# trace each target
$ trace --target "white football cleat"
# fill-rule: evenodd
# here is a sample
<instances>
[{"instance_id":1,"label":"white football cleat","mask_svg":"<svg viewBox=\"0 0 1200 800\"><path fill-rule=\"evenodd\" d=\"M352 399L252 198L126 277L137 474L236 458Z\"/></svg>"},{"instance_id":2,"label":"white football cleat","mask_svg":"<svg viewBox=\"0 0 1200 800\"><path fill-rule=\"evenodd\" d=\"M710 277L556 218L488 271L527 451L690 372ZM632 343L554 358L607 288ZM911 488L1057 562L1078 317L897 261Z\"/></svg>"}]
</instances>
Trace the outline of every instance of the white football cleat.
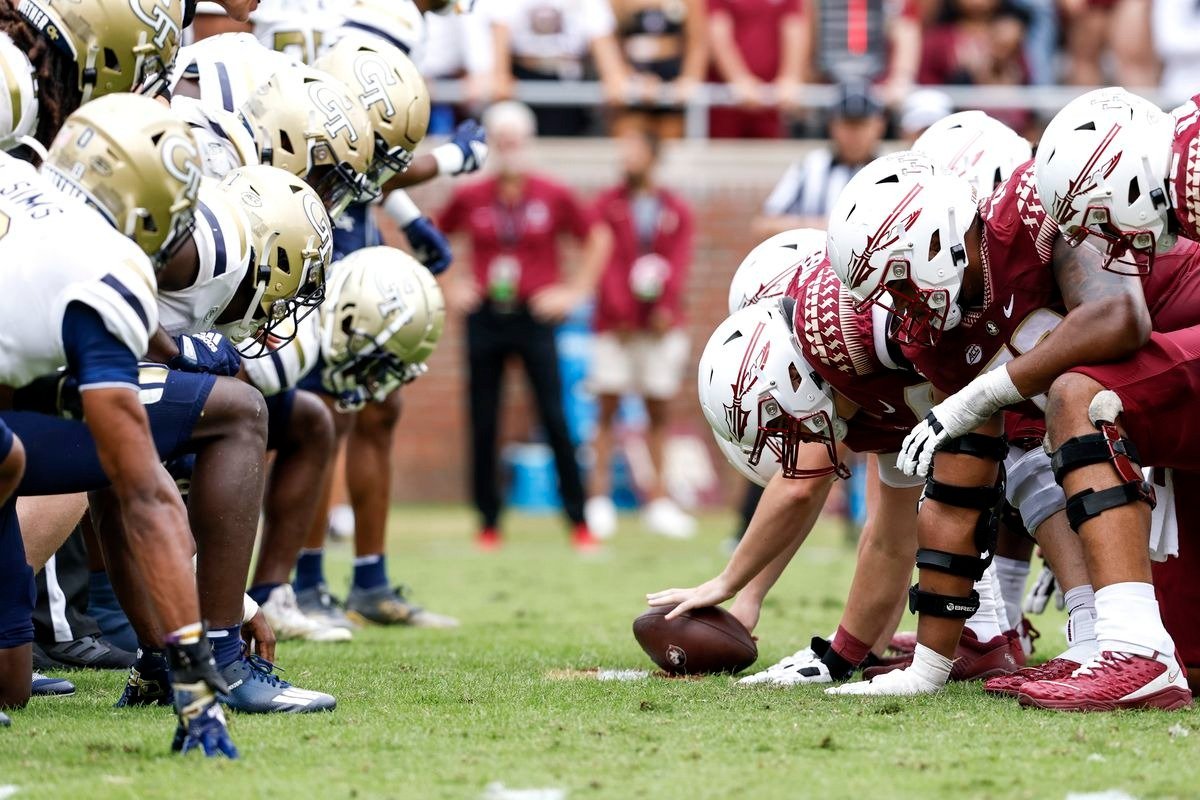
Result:
<instances>
[{"instance_id":1,"label":"white football cleat","mask_svg":"<svg viewBox=\"0 0 1200 800\"><path fill-rule=\"evenodd\" d=\"M615 534L618 520L615 506L610 497L598 495L590 498L585 502L584 513L587 526L595 538L603 540L611 539Z\"/></svg>"},{"instance_id":2,"label":"white football cleat","mask_svg":"<svg viewBox=\"0 0 1200 800\"><path fill-rule=\"evenodd\" d=\"M790 667L780 670L772 675L768 685L779 687L786 687L809 684L827 684L835 682L828 667L823 661L816 660L806 664L795 664Z\"/></svg>"},{"instance_id":3,"label":"white football cleat","mask_svg":"<svg viewBox=\"0 0 1200 800\"><path fill-rule=\"evenodd\" d=\"M883 696L909 696L936 693L941 687L920 676L911 668L892 671L878 676L869 681L853 682L825 689L826 694L836 695Z\"/></svg>"},{"instance_id":4,"label":"white football cleat","mask_svg":"<svg viewBox=\"0 0 1200 800\"><path fill-rule=\"evenodd\" d=\"M349 629L325 625L315 619L304 614L299 607L291 584L285 583L274 588L260 608L279 641L298 639L316 642L339 642L352 640L352 634Z\"/></svg>"},{"instance_id":5,"label":"white football cleat","mask_svg":"<svg viewBox=\"0 0 1200 800\"><path fill-rule=\"evenodd\" d=\"M687 514L669 498L663 497L651 502L645 506L642 513L644 524L651 533L673 539L688 539L695 535L696 523L694 518Z\"/></svg>"},{"instance_id":6,"label":"white football cleat","mask_svg":"<svg viewBox=\"0 0 1200 800\"><path fill-rule=\"evenodd\" d=\"M742 678L736 683L740 685L755 685L772 683L775 675L791 669L809 665L820 661L810 646L782 659L764 670Z\"/></svg>"}]
</instances>

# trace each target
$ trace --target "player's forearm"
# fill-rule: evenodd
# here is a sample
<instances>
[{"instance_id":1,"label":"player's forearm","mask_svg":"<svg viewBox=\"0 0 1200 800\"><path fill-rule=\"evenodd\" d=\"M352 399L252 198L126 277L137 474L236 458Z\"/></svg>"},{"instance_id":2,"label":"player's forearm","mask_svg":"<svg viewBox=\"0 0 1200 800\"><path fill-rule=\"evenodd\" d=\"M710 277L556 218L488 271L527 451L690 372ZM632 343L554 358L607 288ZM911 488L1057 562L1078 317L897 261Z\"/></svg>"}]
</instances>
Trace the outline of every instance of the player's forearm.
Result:
<instances>
[{"instance_id":1,"label":"player's forearm","mask_svg":"<svg viewBox=\"0 0 1200 800\"><path fill-rule=\"evenodd\" d=\"M734 591L750 590L763 597L776 581L810 531L820 513L832 482L832 477L792 480L777 474L767 485L747 529L721 576Z\"/></svg>"},{"instance_id":2,"label":"player's forearm","mask_svg":"<svg viewBox=\"0 0 1200 800\"><path fill-rule=\"evenodd\" d=\"M401 189L430 181L439 175L439 170L436 158L429 152L415 157L409 167L404 172L396 174L384 184L383 191L385 195L392 190Z\"/></svg>"},{"instance_id":3,"label":"player's forearm","mask_svg":"<svg viewBox=\"0 0 1200 800\"><path fill-rule=\"evenodd\" d=\"M147 360L165 364L170 362L174 358L180 355L179 349L170 335L160 326L150 338L146 356Z\"/></svg>"}]
</instances>

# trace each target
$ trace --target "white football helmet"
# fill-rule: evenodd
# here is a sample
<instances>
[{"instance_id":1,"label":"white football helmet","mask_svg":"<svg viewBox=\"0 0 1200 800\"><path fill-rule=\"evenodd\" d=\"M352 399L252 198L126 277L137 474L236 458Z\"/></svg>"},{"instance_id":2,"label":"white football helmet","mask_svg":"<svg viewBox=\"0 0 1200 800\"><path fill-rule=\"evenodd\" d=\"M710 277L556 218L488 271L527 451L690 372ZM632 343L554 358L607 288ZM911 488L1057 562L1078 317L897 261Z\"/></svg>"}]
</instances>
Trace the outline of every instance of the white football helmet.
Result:
<instances>
[{"instance_id":1,"label":"white football helmet","mask_svg":"<svg viewBox=\"0 0 1200 800\"><path fill-rule=\"evenodd\" d=\"M957 301L968 260L964 239L979 212L974 191L964 179L945 174L927 156L909 151L882 158L864 168L849 182L832 209L828 229L828 256L836 274L859 301L859 310L874 302L892 308L900 324L893 335L901 342L930 345L937 342L941 331L954 327L962 319ZM883 300L890 293L891 305Z\"/></svg>"},{"instance_id":2,"label":"white football helmet","mask_svg":"<svg viewBox=\"0 0 1200 800\"><path fill-rule=\"evenodd\" d=\"M423 374L444 328L445 314L444 298L438 284L426 268L409 255L392 247L379 246L359 249L336 264L325 304L322 310L321 351L325 364L322 378L326 388L334 393L339 411L353 411L369 400L382 401L393 391Z\"/></svg>"},{"instance_id":3,"label":"white football helmet","mask_svg":"<svg viewBox=\"0 0 1200 800\"><path fill-rule=\"evenodd\" d=\"M957 112L934 123L914 142L912 149L927 154L950 174L966 179L974 189L978 198L987 197L1021 165L1031 158L1032 150L1029 142L1003 123L978 110Z\"/></svg>"},{"instance_id":4,"label":"white football helmet","mask_svg":"<svg viewBox=\"0 0 1200 800\"><path fill-rule=\"evenodd\" d=\"M799 228L772 236L751 250L739 266L731 282L728 302L730 314L749 304L780 296L784 293L797 271L805 272L818 266L825 260L825 231L808 228Z\"/></svg>"},{"instance_id":5,"label":"white football helmet","mask_svg":"<svg viewBox=\"0 0 1200 800\"><path fill-rule=\"evenodd\" d=\"M845 434L845 424L837 417L832 397L824 381L814 372L802 356L793 336L791 310L778 301L765 301L742 308L719 325L708 342L700 358L698 380L699 399L704 416L715 433L745 453L747 465L758 468L764 459L777 458L785 478L804 478L832 474L849 475L837 457L837 443ZM829 467L819 469L802 469L797 465L800 446L811 442L825 446L829 456Z\"/></svg>"},{"instance_id":6,"label":"white football helmet","mask_svg":"<svg viewBox=\"0 0 1200 800\"><path fill-rule=\"evenodd\" d=\"M38 122L38 88L34 69L23 51L18 48L7 34L0 33L0 85L3 89L0 93L0 149L7 151L21 144L32 141Z\"/></svg>"},{"instance_id":7,"label":"white football helmet","mask_svg":"<svg viewBox=\"0 0 1200 800\"><path fill-rule=\"evenodd\" d=\"M1040 200L1051 219L1059 225L1069 245L1076 246L1089 237L1095 237L1106 256L1105 268L1124 274L1146 274L1152 269L1155 252L1170 250L1176 240L1166 225L1171 212L1168 183L1174 127L1172 117L1148 101L1121 88L1107 88L1086 93L1063 108L1045 129L1035 161L1035 178Z\"/></svg>"},{"instance_id":8,"label":"white football helmet","mask_svg":"<svg viewBox=\"0 0 1200 800\"><path fill-rule=\"evenodd\" d=\"M774 452L769 449L764 452L762 457L757 464L751 465L749 461L749 454L745 452L713 431L714 439L718 448L729 464L745 479L761 487L765 487L770 480L780 471L780 462Z\"/></svg>"}]
</instances>

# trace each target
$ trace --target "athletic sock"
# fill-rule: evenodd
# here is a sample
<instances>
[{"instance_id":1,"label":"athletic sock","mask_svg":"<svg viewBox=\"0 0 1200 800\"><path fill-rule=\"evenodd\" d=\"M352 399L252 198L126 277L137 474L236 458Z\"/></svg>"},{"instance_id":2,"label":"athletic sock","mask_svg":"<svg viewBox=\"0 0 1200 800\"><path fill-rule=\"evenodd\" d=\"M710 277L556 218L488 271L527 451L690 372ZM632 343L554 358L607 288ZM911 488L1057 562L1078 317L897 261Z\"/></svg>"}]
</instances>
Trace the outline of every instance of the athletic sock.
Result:
<instances>
[{"instance_id":1,"label":"athletic sock","mask_svg":"<svg viewBox=\"0 0 1200 800\"><path fill-rule=\"evenodd\" d=\"M293 583L294 589L298 592L316 587L325 583L323 568L323 548L301 550L297 562L295 579Z\"/></svg>"},{"instance_id":2,"label":"athletic sock","mask_svg":"<svg viewBox=\"0 0 1200 800\"><path fill-rule=\"evenodd\" d=\"M368 590L388 585L385 556L381 554L367 555L354 559L353 576L353 587L360 589Z\"/></svg>"},{"instance_id":3,"label":"athletic sock","mask_svg":"<svg viewBox=\"0 0 1200 800\"><path fill-rule=\"evenodd\" d=\"M1066 630L1068 649L1060 657L1083 664L1095 654L1097 648L1095 628L1096 620L1096 599L1091 584L1084 584L1065 591L1064 600L1069 616Z\"/></svg>"},{"instance_id":4,"label":"athletic sock","mask_svg":"<svg viewBox=\"0 0 1200 800\"><path fill-rule=\"evenodd\" d=\"M836 632L833 636L829 652L835 653L853 668L857 668L866 659L870 652L870 645L858 639L839 625Z\"/></svg>"},{"instance_id":5,"label":"athletic sock","mask_svg":"<svg viewBox=\"0 0 1200 800\"><path fill-rule=\"evenodd\" d=\"M975 582L974 589L979 594L979 606L975 613L966 621L966 625L975 635L980 642L987 642L1004 633L998 620L1007 618L1000 604L993 581L993 568L989 567L980 580Z\"/></svg>"},{"instance_id":6,"label":"athletic sock","mask_svg":"<svg viewBox=\"0 0 1200 800\"><path fill-rule=\"evenodd\" d=\"M1149 583L1124 582L1107 586L1095 592L1096 614L1095 628L1098 650L1130 653L1151 658L1160 653L1172 658L1176 647L1163 624L1153 586Z\"/></svg>"},{"instance_id":7,"label":"athletic sock","mask_svg":"<svg viewBox=\"0 0 1200 800\"><path fill-rule=\"evenodd\" d=\"M249 588L247 593L254 601L260 605L266 602L271 592L281 584L276 582L257 584Z\"/></svg>"},{"instance_id":8,"label":"athletic sock","mask_svg":"<svg viewBox=\"0 0 1200 800\"><path fill-rule=\"evenodd\" d=\"M217 669L221 670L240 659L242 655L242 641L240 637L241 625L236 625L231 627L210 629L207 634L212 650Z\"/></svg>"},{"instance_id":9,"label":"athletic sock","mask_svg":"<svg viewBox=\"0 0 1200 800\"><path fill-rule=\"evenodd\" d=\"M952 661L918 642L915 648L913 662L909 669L921 678L938 687L944 686L947 682L953 665Z\"/></svg>"},{"instance_id":10,"label":"athletic sock","mask_svg":"<svg viewBox=\"0 0 1200 800\"><path fill-rule=\"evenodd\" d=\"M1022 616L1022 606L1024 593L1030 570L1030 562L1000 556L996 556L993 561L999 581L1009 630L1018 630Z\"/></svg>"}]
</instances>

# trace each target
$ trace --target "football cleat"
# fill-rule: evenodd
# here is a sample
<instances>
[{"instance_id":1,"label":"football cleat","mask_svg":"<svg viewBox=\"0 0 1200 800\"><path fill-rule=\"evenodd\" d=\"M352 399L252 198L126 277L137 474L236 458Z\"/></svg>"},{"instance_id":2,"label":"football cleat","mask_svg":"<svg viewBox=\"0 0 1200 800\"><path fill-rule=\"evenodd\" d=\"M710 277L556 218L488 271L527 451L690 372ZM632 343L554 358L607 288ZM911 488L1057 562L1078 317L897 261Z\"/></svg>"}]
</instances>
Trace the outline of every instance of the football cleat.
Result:
<instances>
[{"instance_id":1,"label":"football cleat","mask_svg":"<svg viewBox=\"0 0 1200 800\"><path fill-rule=\"evenodd\" d=\"M917 641L917 635L915 631L905 631L894 634L889 643L888 651L892 654L911 657L915 650L915 646Z\"/></svg>"},{"instance_id":2,"label":"football cleat","mask_svg":"<svg viewBox=\"0 0 1200 800\"><path fill-rule=\"evenodd\" d=\"M1185 670L1175 655L1153 658L1113 651L1102 651L1066 677L1025 683L1017 692L1020 705L1060 711L1102 711L1151 708L1165 710L1174 710L1190 706L1192 699Z\"/></svg>"},{"instance_id":3,"label":"football cleat","mask_svg":"<svg viewBox=\"0 0 1200 800\"><path fill-rule=\"evenodd\" d=\"M694 518L687 514L674 502L670 498L663 497L650 502L643 510L642 515L644 523L650 532L663 537L675 539L688 539L694 537L696 530L696 522Z\"/></svg>"},{"instance_id":4,"label":"football cleat","mask_svg":"<svg viewBox=\"0 0 1200 800\"><path fill-rule=\"evenodd\" d=\"M219 671L229 686L229 692L221 697L222 703L232 709L245 713L303 713L335 710L337 700L330 694L302 689L294 686L274 673L275 665L256 655L248 654Z\"/></svg>"},{"instance_id":5,"label":"football cleat","mask_svg":"<svg viewBox=\"0 0 1200 800\"><path fill-rule=\"evenodd\" d=\"M766 684L771 684L775 675L797 668L810 665L820 660L811 647L807 647L788 656L764 670L742 678L736 684L744 686Z\"/></svg>"},{"instance_id":6,"label":"football cleat","mask_svg":"<svg viewBox=\"0 0 1200 800\"><path fill-rule=\"evenodd\" d=\"M65 679L50 677L34 671L32 675L31 696L66 696L74 694L76 690L74 684Z\"/></svg>"},{"instance_id":7,"label":"football cleat","mask_svg":"<svg viewBox=\"0 0 1200 800\"><path fill-rule=\"evenodd\" d=\"M584 513L588 528L597 539L604 540L610 539L616 532L618 522L617 511L614 503L608 496L598 495L588 499L585 504Z\"/></svg>"},{"instance_id":8,"label":"football cleat","mask_svg":"<svg viewBox=\"0 0 1200 800\"><path fill-rule=\"evenodd\" d=\"M601 547L600 541L592 535L586 524L581 523L575 526L572 533L571 540L572 547L579 553L584 554L591 554L600 551Z\"/></svg>"},{"instance_id":9,"label":"football cleat","mask_svg":"<svg viewBox=\"0 0 1200 800\"><path fill-rule=\"evenodd\" d=\"M48 646L35 645L35 657L39 664L52 668L112 670L126 670L133 664L135 657L133 653L120 649L94 636L84 636L77 639Z\"/></svg>"},{"instance_id":10,"label":"football cleat","mask_svg":"<svg viewBox=\"0 0 1200 800\"><path fill-rule=\"evenodd\" d=\"M808 684L827 684L835 682L827 665L821 659L805 664L795 663L789 667L781 670L770 676L767 685L777 687L787 687Z\"/></svg>"},{"instance_id":11,"label":"football cleat","mask_svg":"<svg viewBox=\"0 0 1200 800\"><path fill-rule=\"evenodd\" d=\"M459 626L459 621L455 618L435 613L410 603L403 595L401 587L393 589L384 585L373 589L364 590L357 587L352 587L346 602L347 616L354 621L364 624L368 622L385 625L403 625L421 628L454 628Z\"/></svg>"},{"instance_id":12,"label":"football cleat","mask_svg":"<svg viewBox=\"0 0 1200 800\"><path fill-rule=\"evenodd\" d=\"M122 694L114 707L122 707L159 705L162 706L171 705L173 701L171 685L166 658L161 651L148 652L139 649L136 660L129 670L129 675Z\"/></svg>"},{"instance_id":13,"label":"football cleat","mask_svg":"<svg viewBox=\"0 0 1200 800\"><path fill-rule=\"evenodd\" d=\"M0 711L0 727L7 727L11 726L11 720L7 715Z\"/></svg>"},{"instance_id":14,"label":"football cleat","mask_svg":"<svg viewBox=\"0 0 1200 800\"><path fill-rule=\"evenodd\" d=\"M837 695L880 696L909 696L936 693L941 687L920 676L911 668L894 670L865 681L842 684L825 689L826 694Z\"/></svg>"},{"instance_id":15,"label":"football cleat","mask_svg":"<svg viewBox=\"0 0 1200 800\"><path fill-rule=\"evenodd\" d=\"M1011 638L1005 635L994 637L987 642L980 642L970 628L964 628L955 653L954 663L950 675L950 681L968 681L984 679L1013 672L1025 664L1023 656L1018 660L1014 653L1016 649ZM867 680L908 667L911 663L911 657L891 663L870 667L864 670L863 675Z\"/></svg>"},{"instance_id":16,"label":"football cleat","mask_svg":"<svg viewBox=\"0 0 1200 800\"><path fill-rule=\"evenodd\" d=\"M295 593L297 605L302 613L327 627L336 627L352 630L359 627L344 614L340 607L340 603L329 593L324 583Z\"/></svg>"},{"instance_id":17,"label":"football cleat","mask_svg":"<svg viewBox=\"0 0 1200 800\"><path fill-rule=\"evenodd\" d=\"M996 695L1016 697L1021 687L1026 683L1047 680L1054 681L1066 677L1079 668L1080 664L1072 660L1059 657L1051 660L1040 666L1022 668L1013 673L998 676L988 679L984 684L985 692Z\"/></svg>"},{"instance_id":18,"label":"football cleat","mask_svg":"<svg viewBox=\"0 0 1200 800\"><path fill-rule=\"evenodd\" d=\"M476 538L476 545L479 550L487 552L499 550L503 543L498 530L493 527L483 528Z\"/></svg>"},{"instance_id":19,"label":"football cleat","mask_svg":"<svg viewBox=\"0 0 1200 800\"><path fill-rule=\"evenodd\" d=\"M260 606L268 623L279 641L295 639L317 642L334 642L349 641L352 637L351 631L345 627L326 625L311 617L304 614L298 606L296 596L291 584L281 584L270 591L267 599Z\"/></svg>"}]
</instances>

